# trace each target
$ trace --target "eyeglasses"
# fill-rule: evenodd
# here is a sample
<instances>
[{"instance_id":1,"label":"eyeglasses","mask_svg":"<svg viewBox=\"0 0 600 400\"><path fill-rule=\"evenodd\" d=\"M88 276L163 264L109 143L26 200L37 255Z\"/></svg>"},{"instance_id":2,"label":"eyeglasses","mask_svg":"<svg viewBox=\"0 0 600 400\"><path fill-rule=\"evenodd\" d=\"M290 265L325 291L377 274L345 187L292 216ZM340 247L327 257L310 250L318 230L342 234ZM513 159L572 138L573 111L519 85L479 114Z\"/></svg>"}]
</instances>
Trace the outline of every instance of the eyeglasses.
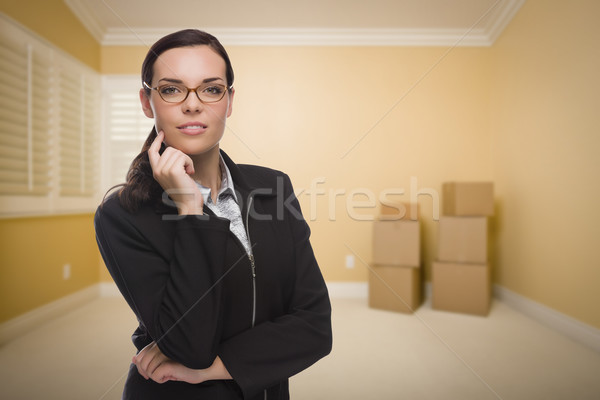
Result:
<instances>
[{"instance_id":1,"label":"eyeglasses","mask_svg":"<svg viewBox=\"0 0 600 400\"><path fill-rule=\"evenodd\" d=\"M220 101L224 96L226 92L232 88L217 84L204 84L194 88L188 88L183 85L171 83L157 86L158 87L151 87L145 82L142 84L148 89L157 91L159 95L165 102L172 103L180 103L186 100L190 92L194 92L199 100L203 103L214 103Z\"/></svg>"}]
</instances>

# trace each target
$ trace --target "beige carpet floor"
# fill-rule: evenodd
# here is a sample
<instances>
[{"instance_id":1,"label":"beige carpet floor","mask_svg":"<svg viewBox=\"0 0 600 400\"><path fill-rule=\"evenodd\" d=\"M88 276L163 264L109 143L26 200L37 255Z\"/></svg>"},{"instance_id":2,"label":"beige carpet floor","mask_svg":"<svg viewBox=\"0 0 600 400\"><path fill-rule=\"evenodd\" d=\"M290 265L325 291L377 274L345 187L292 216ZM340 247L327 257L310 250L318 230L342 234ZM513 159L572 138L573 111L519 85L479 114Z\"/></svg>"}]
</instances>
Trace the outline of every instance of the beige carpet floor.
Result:
<instances>
[{"instance_id":1,"label":"beige carpet floor","mask_svg":"<svg viewBox=\"0 0 600 400\"><path fill-rule=\"evenodd\" d=\"M561 399L600 400L600 353L573 341L525 316L498 301L494 302L489 317L480 317L432 310L427 302L412 315L369 309L365 299L333 299L334 349L331 355L291 379L291 399L435 399L480 400L493 399L514 400ZM129 338L136 324L132 313L121 298L100 298L82 307L0 347L0 399L114 400L119 399L129 362L134 350Z\"/></svg>"}]
</instances>

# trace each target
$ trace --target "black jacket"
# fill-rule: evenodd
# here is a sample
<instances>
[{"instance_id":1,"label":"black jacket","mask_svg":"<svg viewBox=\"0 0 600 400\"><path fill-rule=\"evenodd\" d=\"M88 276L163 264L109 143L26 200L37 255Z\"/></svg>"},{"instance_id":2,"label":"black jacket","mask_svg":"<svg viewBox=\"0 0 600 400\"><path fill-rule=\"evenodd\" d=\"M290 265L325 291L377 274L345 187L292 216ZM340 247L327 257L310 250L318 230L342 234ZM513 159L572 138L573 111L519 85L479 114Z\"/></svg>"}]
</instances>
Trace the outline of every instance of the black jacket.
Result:
<instances>
[{"instance_id":1,"label":"black jacket","mask_svg":"<svg viewBox=\"0 0 600 400\"><path fill-rule=\"evenodd\" d=\"M234 380L208 382L197 385L170 381L161 385L140 376L132 364L125 388L123 399L263 399L266 389L268 399L289 399L288 378L306 368L330 352L332 343L331 308L326 287L309 241L310 230L302 216L288 176L280 172L261 167L235 164L222 152L236 189L254 258L248 257L242 245L229 229L229 220L217 217L205 206L203 216L179 216L167 199L148 204L133 214L123 209L116 195L109 196L97 210L95 218L97 241L106 265L122 294L138 318L139 326L131 338L139 351L154 340L166 356L193 369L208 368L218 354Z\"/></svg>"}]
</instances>

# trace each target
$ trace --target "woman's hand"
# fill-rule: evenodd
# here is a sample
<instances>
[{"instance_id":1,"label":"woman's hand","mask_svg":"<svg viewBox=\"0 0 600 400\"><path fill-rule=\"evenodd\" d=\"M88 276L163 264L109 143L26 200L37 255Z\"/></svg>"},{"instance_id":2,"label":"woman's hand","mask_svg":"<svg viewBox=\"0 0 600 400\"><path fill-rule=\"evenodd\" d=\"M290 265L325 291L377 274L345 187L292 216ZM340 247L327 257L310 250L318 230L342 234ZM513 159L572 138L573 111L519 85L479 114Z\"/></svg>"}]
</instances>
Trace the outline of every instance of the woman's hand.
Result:
<instances>
[{"instance_id":1,"label":"woman's hand","mask_svg":"<svg viewBox=\"0 0 600 400\"><path fill-rule=\"evenodd\" d=\"M176 204L180 215L187 214L202 214L203 198L201 193L191 176L194 172L194 167L192 159L187 155L180 151L172 147L166 147L165 151L160 155L159 151L164 139L164 134L161 130L148 150L148 156L153 172L153 176Z\"/></svg>"},{"instance_id":2,"label":"woman's hand","mask_svg":"<svg viewBox=\"0 0 600 400\"><path fill-rule=\"evenodd\" d=\"M191 369L181 364L170 359L164 355L154 341L139 352L132 360L141 375L146 379L151 379L158 383L163 383L170 380L175 381L181 381L194 384L200 383L208 380L227 379L232 379L225 366L218 356L210 367L206 369Z\"/></svg>"}]
</instances>

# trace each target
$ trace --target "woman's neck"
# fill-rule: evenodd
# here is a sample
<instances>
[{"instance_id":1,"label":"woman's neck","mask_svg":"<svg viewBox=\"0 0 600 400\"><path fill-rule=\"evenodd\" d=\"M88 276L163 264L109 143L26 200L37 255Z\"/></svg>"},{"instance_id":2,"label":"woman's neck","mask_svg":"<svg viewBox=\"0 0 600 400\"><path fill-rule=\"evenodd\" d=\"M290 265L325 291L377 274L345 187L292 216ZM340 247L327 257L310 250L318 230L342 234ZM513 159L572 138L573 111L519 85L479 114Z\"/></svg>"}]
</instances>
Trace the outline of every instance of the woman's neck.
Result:
<instances>
[{"instance_id":1,"label":"woman's neck","mask_svg":"<svg viewBox=\"0 0 600 400\"><path fill-rule=\"evenodd\" d=\"M221 187L222 180L220 164L220 158L219 147L215 146L214 148L205 153L199 155L191 156L194 164L194 173L192 178L203 186L211 189L211 196L214 203L216 201L216 197Z\"/></svg>"}]
</instances>

